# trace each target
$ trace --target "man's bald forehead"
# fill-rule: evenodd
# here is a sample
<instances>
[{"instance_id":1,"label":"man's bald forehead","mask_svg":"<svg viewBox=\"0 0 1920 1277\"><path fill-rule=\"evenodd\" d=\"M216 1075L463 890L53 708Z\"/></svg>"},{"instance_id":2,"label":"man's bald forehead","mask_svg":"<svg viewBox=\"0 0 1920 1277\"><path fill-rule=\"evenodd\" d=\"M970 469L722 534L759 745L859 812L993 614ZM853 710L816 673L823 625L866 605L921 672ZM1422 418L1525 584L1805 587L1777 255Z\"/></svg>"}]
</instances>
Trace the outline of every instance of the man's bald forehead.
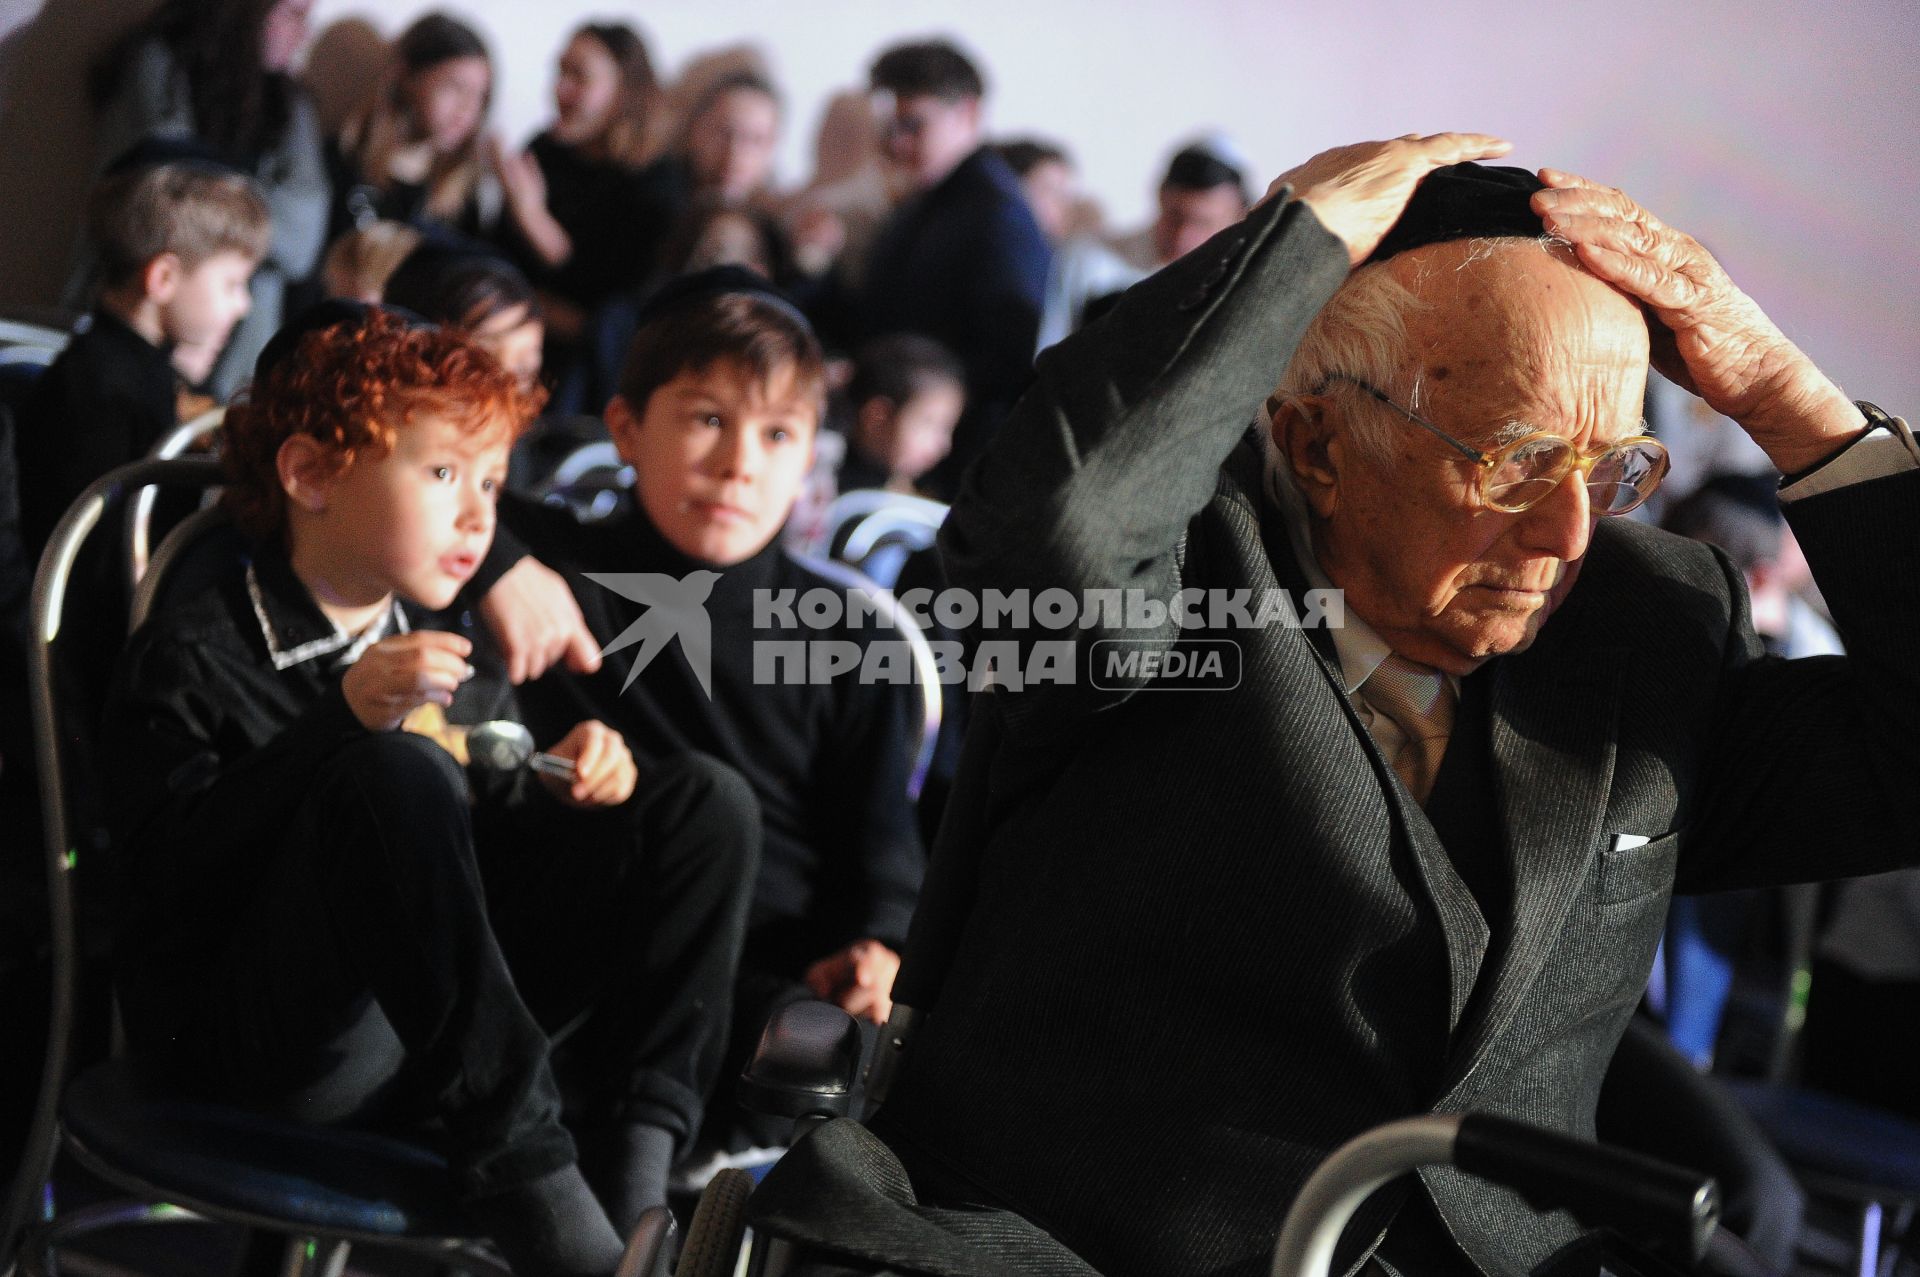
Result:
<instances>
[{"instance_id":1,"label":"man's bald forehead","mask_svg":"<svg viewBox=\"0 0 1920 1277\"><path fill-rule=\"evenodd\" d=\"M1424 305L1406 318L1416 324L1443 331L1508 322L1554 303L1556 294L1567 292L1603 309L1617 309L1622 318L1632 313L1644 327L1644 317L1637 304L1614 286L1587 271L1569 246L1548 236L1462 240L1427 245L1366 269L1383 269ZM1617 299L1618 307L1607 306L1607 298Z\"/></svg>"}]
</instances>

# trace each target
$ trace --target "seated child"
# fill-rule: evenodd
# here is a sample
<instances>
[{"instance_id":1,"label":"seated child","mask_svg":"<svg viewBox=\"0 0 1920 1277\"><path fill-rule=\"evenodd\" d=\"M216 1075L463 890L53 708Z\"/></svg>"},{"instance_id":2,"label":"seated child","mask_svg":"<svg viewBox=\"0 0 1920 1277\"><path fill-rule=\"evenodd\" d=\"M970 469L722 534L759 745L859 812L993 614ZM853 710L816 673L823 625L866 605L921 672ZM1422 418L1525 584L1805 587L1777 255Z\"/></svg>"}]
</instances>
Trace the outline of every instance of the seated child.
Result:
<instances>
[{"instance_id":1,"label":"seated child","mask_svg":"<svg viewBox=\"0 0 1920 1277\"><path fill-rule=\"evenodd\" d=\"M99 259L100 289L89 327L75 337L39 379L16 420L24 535L36 552L67 508L88 484L112 468L140 458L176 425L176 356L191 381L203 377L250 303L249 279L268 247L268 209L255 182L236 172L197 159L145 164L137 152L126 167L105 175L89 198L88 233Z\"/></svg>"},{"instance_id":2,"label":"seated child","mask_svg":"<svg viewBox=\"0 0 1920 1277\"><path fill-rule=\"evenodd\" d=\"M268 207L253 179L204 158L190 142L154 141L136 147L102 177L90 196L87 224L100 286L90 324L74 337L23 398L15 422L21 534L29 565L35 562L70 504L102 474L145 455L179 423L178 386L203 379L250 303L249 278L269 245ZM102 534L89 540L71 573L72 638L57 649L55 675L63 688L75 742L70 776L79 838L86 846L99 842L96 765L87 728L99 722L103 692L126 632L129 567L119 540ZM177 501L162 496L153 525L156 535L187 511ZM123 517L118 506L106 515L115 527Z\"/></svg>"},{"instance_id":3,"label":"seated child","mask_svg":"<svg viewBox=\"0 0 1920 1277\"><path fill-rule=\"evenodd\" d=\"M512 695L468 635L422 626L454 602L488 552L508 449L539 401L466 337L376 312L268 346L249 398L228 412L225 505L240 536L196 547L216 561L182 565L210 587L174 592L130 643L117 675L107 724L125 917L117 956L123 1015L136 1058L215 1098L317 1122L402 1125L433 1118L470 1213L521 1274L611 1274L622 1256L619 1232L663 1197L667 1164L698 1124L722 1044L759 836L752 795L734 773L703 757L659 754L640 776L622 736L598 720L571 723L548 752L572 763L575 777L469 778L436 740L396 729L423 704L459 725L510 714ZM578 1162L555 1077L568 1065L570 1122L583 1138Z\"/></svg>"},{"instance_id":4,"label":"seated child","mask_svg":"<svg viewBox=\"0 0 1920 1277\"><path fill-rule=\"evenodd\" d=\"M948 455L955 426L965 405L964 371L957 358L937 341L912 334L897 334L872 340L858 352L846 393L850 410L849 449L838 474L841 492L878 487L912 494L920 478Z\"/></svg>"},{"instance_id":5,"label":"seated child","mask_svg":"<svg viewBox=\"0 0 1920 1277\"><path fill-rule=\"evenodd\" d=\"M766 833L739 984L734 1054L750 1053L769 1009L810 990L877 1024L889 1015L891 984L925 865L907 789L920 689L905 682L861 681L856 670L829 680L767 679L757 667L756 644L816 638L865 645L896 636L870 622L799 632L757 614L756 598L843 588L786 555L779 540L809 466L823 399L823 358L809 324L766 281L741 268L720 268L670 284L648 306L634 341L620 394L607 405L607 424L623 459L637 468L632 510L603 522L579 525L562 511L508 498L502 518L533 552L566 572L595 636L607 647L597 675L551 674L522 691L530 722L556 723L578 713L601 716L647 747L708 752L739 769L759 797ZM638 589L600 584L585 573L658 574L696 598L711 634L696 663L682 642L634 643L632 627L652 614Z\"/></svg>"}]
</instances>

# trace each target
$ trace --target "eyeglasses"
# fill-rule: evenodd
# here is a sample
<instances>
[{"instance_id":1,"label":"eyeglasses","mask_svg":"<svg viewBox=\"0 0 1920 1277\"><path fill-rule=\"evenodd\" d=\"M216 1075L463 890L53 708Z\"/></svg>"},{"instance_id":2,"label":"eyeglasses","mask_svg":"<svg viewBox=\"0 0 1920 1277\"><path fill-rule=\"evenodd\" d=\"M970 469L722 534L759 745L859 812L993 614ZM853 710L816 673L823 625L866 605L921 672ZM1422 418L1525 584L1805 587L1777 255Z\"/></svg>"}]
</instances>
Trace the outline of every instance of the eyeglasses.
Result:
<instances>
[{"instance_id":1,"label":"eyeglasses","mask_svg":"<svg viewBox=\"0 0 1920 1277\"><path fill-rule=\"evenodd\" d=\"M1449 444L1480 468L1480 495L1491 508L1509 513L1522 512L1549 496L1571 471L1581 472L1593 512L1604 515L1623 515L1637 508L1656 490L1668 471L1669 453L1659 441L1643 434L1620 440L1592 455L1583 455L1570 440L1545 432L1531 433L1505 445L1490 454L1465 443L1402 406L1374 386L1346 374L1330 374L1315 393L1323 392L1328 382L1343 381L1353 385Z\"/></svg>"}]
</instances>

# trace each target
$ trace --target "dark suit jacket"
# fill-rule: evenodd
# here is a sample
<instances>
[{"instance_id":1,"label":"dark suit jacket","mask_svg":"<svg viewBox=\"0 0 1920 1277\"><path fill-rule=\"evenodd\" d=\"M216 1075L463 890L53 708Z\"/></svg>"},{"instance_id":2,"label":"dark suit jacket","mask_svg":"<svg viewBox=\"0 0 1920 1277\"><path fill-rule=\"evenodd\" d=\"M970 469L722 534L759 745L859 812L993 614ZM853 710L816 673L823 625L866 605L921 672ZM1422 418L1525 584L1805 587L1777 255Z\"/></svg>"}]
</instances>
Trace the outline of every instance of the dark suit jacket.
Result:
<instances>
[{"instance_id":1,"label":"dark suit jacket","mask_svg":"<svg viewBox=\"0 0 1920 1277\"><path fill-rule=\"evenodd\" d=\"M1030 1219L1111 1277L1261 1272L1285 1207L1311 1169L1342 1141L1380 1121L1430 1111L1487 1110L1589 1137L1601 1077L1648 974L1670 892L1857 873L1915 857L1920 831L1913 786L1920 691L1909 649L1920 597L1913 573L1887 570L1916 551L1920 474L1908 472L1792 504L1789 513L1854 657L1788 662L1762 657L1737 573L1716 551L1619 519L1599 527L1576 588L1530 650L1494 661L1484 745L1512 932L1495 938L1430 822L1399 783L1351 708L1334 665L1300 629L1240 631L1245 675L1234 692L1034 687L997 696L1005 734L982 784L953 798L981 832L971 846L936 852L978 858L977 895L943 982L878 1127L908 1166L948 1196L1001 1206ZM954 583L978 589L1264 589L1300 581L1244 430L1309 320L1346 275L1343 249L1302 206L1271 204L1134 290L1110 317L1041 358L1037 383L974 472L941 537ZM1423 1177L1440 1218L1478 1266L1520 1274L1576 1234L1570 1221L1449 1171ZM1349 1252L1376 1239L1402 1197L1380 1203L1349 1236ZM1617 833L1651 840L1616 852ZM1169 624L1153 640L1192 641Z\"/></svg>"},{"instance_id":2,"label":"dark suit jacket","mask_svg":"<svg viewBox=\"0 0 1920 1277\"><path fill-rule=\"evenodd\" d=\"M869 256L859 302L858 327L863 338L908 331L934 338L951 349L966 369L967 405L955 434L952 454L937 473L956 478L982 449L1028 384L1051 254L1015 176L998 155L982 147L933 187L903 204L885 223Z\"/></svg>"}]
</instances>

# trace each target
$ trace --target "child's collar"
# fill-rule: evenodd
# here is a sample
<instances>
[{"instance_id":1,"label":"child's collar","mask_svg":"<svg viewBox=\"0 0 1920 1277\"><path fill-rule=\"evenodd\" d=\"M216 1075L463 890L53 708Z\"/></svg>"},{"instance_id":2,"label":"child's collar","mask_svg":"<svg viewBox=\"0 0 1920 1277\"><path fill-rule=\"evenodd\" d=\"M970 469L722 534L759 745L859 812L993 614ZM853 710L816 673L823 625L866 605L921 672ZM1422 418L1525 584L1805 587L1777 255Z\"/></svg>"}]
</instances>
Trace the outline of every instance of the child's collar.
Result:
<instances>
[{"instance_id":1,"label":"child's collar","mask_svg":"<svg viewBox=\"0 0 1920 1277\"><path fill-rule=\"evenodd\" d=\"M326 616L294 572L285 554L276 547L256 547L247 564L246 581L249 599L274 669L283 671L310 660L341 653L336 666L352 665L372 644L389 635L409 632L408 618L396 598L373 622L356 634L347 633Z\"/></svg>"}]
</instances>

